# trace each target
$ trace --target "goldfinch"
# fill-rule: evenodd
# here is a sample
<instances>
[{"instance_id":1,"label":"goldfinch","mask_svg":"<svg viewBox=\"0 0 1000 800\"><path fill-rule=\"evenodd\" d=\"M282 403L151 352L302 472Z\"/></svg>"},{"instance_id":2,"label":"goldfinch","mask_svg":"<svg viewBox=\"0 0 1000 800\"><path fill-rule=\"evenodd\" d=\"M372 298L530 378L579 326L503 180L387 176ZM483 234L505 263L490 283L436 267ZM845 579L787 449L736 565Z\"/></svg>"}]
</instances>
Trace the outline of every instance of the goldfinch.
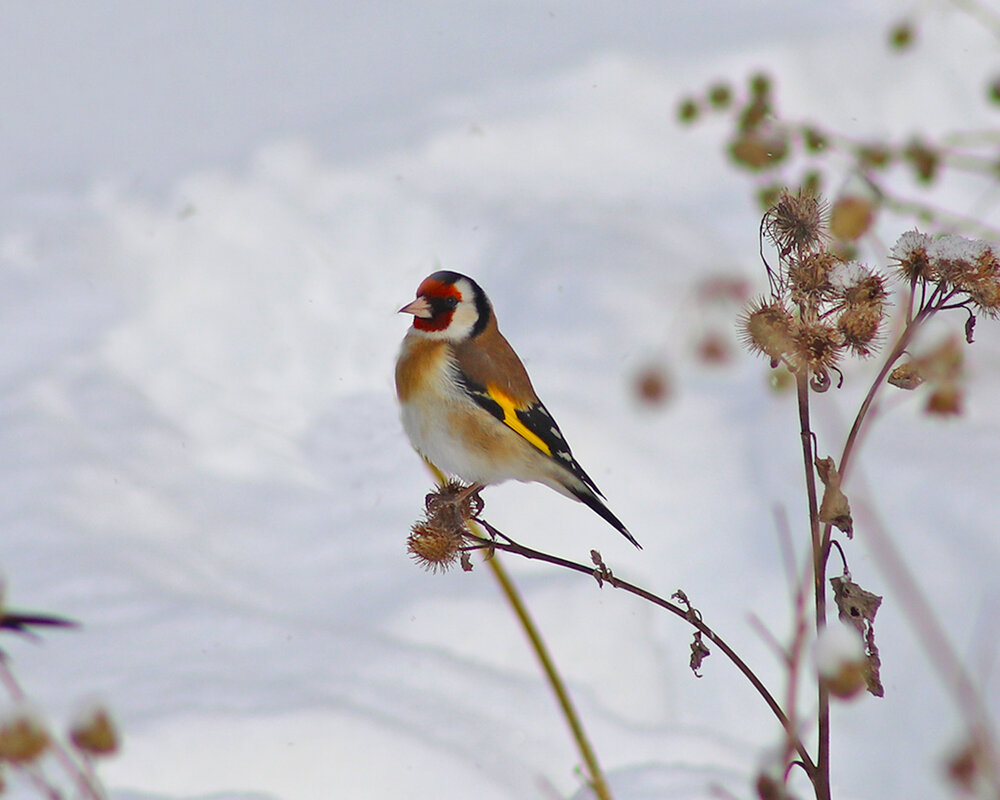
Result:
<instances>
[{"instance_id":1,"label":"goldfinch","mask_svg":"<svg viewBox=\"0 0 1000 800\"><path fill-rule=\"evenodd\" d=\"M399 310L413 315L413 324L404 339L394 375L403 426L415 450L441 470L479 487L512 479L524 482L539 482L590 507L637 547L641 547L624 525L606 506L596 485L576 461L557 424L536 395L523 364L499 330L493 308L484 291L470 278L452 271L436 271L418 286L415 300Z\"/></svg>"}]
</instances>

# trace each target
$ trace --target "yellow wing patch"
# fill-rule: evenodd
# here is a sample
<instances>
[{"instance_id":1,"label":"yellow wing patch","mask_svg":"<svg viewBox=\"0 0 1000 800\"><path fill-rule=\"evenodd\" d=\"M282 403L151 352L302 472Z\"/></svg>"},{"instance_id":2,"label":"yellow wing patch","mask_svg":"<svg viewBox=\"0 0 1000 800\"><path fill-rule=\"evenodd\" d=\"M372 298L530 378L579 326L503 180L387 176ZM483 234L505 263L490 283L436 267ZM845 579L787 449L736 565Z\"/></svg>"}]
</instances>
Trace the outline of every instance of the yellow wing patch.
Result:
<instances>
[{"instance_id":1,"label":"yellow wing patch","mask_svg":"<svg viewBox=\"0 0 1000 800\"><path fill-rule=\"evenodd\" d=\"M552 456L552 450L540 437L523 423L516 413L518 407L514 400L493 385L487 385L487 392L490 398L502 409L503 415L502 422L522 437L534 447L547 455Z\"/></svg>"}]
</instances>

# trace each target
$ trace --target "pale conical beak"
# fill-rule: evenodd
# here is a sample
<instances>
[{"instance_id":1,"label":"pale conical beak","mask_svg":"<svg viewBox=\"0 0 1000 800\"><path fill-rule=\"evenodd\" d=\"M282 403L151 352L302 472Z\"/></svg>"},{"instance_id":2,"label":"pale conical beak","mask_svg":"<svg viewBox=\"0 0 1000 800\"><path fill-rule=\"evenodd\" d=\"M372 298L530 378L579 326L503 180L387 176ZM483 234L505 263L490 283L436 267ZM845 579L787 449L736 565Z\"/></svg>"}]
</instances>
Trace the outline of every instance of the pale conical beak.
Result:
<instances>
[{"instance_id":1,"label":"pale conical beak","mask_svg":"<svg viewBox=\"0 0 1000 800\"><path fill-rule=\"evenodd\" d=\"M400 309L398 313L408 313L418 317L427 319L433 317L433 311L431 305L425 297L421 296Z\"/></svg>"}]
</instances>

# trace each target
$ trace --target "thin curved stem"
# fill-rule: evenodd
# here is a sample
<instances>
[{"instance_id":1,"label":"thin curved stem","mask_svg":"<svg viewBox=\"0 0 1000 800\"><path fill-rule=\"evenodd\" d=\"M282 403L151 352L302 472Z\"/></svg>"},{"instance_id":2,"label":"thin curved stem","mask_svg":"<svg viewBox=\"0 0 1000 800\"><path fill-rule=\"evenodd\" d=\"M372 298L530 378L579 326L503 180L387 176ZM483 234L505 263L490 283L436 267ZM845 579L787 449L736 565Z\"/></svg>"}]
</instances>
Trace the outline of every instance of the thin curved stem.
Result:
<instances>
[{"instance_id":1,"label":"thin curved stem","mask_svg":"<svg viewBox=\"0 0 1000 800\"><path fill-rule=\"evenodd\" d=\"M755 673L729 645L693 611L682 607L629 582L619 578L607 571L536 550L516 542L481 519L480 523L494 536L500 538L492 540L474 536L468 537L477 542L476 549L494 549L513 553L532 560L538 560L584 574L641 598L661 607L686 621L716 645L746 678L756 690L786 730L790 730L790 722L777 701ZM795 749L810 776L817 768L801 740L795 736Z\"/></svg>"},{"instance_id":2,"label":"thin curved stem","mask_svg":"<svg viewBox=\"0 0 1000 800\"><path fill-rule=\"evenodd\" d=\"M538 659L570 729L587 769L591 786L599 800L611 800L612 796L602 770L564 683L559 674L544 642L517 590L499 559L495 556L487 561L507 600L522 626Z\"/></svg>"}]
</instances>

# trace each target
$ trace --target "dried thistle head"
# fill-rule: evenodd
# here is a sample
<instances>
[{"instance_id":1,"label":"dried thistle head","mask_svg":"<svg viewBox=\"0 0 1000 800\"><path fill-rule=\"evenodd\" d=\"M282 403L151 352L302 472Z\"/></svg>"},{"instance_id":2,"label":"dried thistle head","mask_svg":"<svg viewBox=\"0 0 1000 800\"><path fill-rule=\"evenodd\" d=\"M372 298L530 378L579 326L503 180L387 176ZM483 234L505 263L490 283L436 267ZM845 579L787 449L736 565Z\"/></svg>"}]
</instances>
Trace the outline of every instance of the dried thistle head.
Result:
<instances>
[{"instance_id":1,"label":"dried thistle head","mask_svg":"<svg viewBox=\"0 0 1000 800\"><path fill-rule=\"evenodd\" d=\"M915 230L903 232L889 252L891 259L896 262L898 270L907 281L915 281L921 279L932 279L933 275L928 250L933 241L932 237Z\"/></svg>"},{"instance_id":2,"label":"dried thistle head","mask_svg":"<svg viewBox=\"0 0 1000 800\"><path fill-rule=\"evenodd\" d=\"M1000 260L993 246L983 242L985 246L981 248L973 263L968 288L969 299L977 309L988 316L993 317L1000 315Z\"/></svg>"},{"instance_id":3,"label":"dried thistle head","mask_svg":"<svg viewBox=\"0 0 1000 800\"><path fill-rule=\"evenodd\" d=\"M806 322L798 319L793 335L796 347L795 358L795 366L801 370L806 370L815 375L823 375L836 366L845 347L837 330L825 321Z\"/></svg>"},{"instance_id":4,"label":"dried thistle head","mask_svg":"<svg viewBox=\"0 0 1000 800\"><path fill-rule=\"evenodd\" d=\"M764 217L762 228L764 233L778 249L782 258L792 254L803 254L821 248L828 237L824 222L824 209L818 197L811 193L800 192L794 195L785 190Z\"/></svg>"},{"instance_id":5,"label":"dried thistle head","mask_svg":"<svg viewBox=\"0 0 1000 800\"><path fill-rule=\"evenodd\" d=\"M936 279L951 287L966 291L976 282L980 264L988 264L992 255L991 247L988 243L951 234L945 234L934 239L927 249L928 257L931 261Z\"/></svg>"},{"instance_id":6,"label":"dried thistle head","mask_svg":"<svg viewBox=\"0 0 1000 800\"><path fill-rule=\"evenodd\" d=\"M751 302L740 320L741 337L745 345L753 352L767 355L775 364L795 349L795 341L793 336L794 318L782 304L778 301L761 297Z\"/></svg>"},{"instance_id":7,"label":"dried thistle head","mask_svg":"<svg viewBox=\"0 0 1000 800\"><path fill-rule=\"evenodd\" d=\"M846 305L837 319L837 327L845 345L850 349L852 353L860 357L867 357L873 354L877 346L883 317L881 309L870 304L862 305Z\"/></svg>"},{"instance_id":8,"label":"dried thistle head","mask_svg":"<svg viewBox=\"0 0 1000 800\"><path fill-rule=\"evenodd\" d=\"M833 291L831 276L834 270L841 262L840 258L826 249L806 253L801 258L794 258L787 264L787 276L791 298L797 305L816 306L830 296Z\"/></svg>"},{"instance_id":9,"label":"dried thistle head","mask_svg":"<svg viewBox=\"0 0 1000 800\"><path fill-rule=\"evenodd\" d=\"M453 527L441 525L426 520L414 523L407 541L407 549L414 561L427 570L433 572L446 571L459 560L463 541L461 532Z\"/></svg>"},{"instance_id":10,"label":"dried thistle head","mask_svg":"<svg viewBox=\"0 0 1000 800\"><path fill-rule=\"evenodd\" d=\"M426 569L434 572L447 570L462 558L464 539L469 533L468 522L478 516L483 508L483 502L477 491L456 481L450 481L425 497L425 518L413 524L407 540L407 549L413 559Z\"/></svg>"},{"instance_id":11,"label":"dried thistle head","mask_svg":"<svg viewBox=\"0 0 1000 800\"><path fill-rule=\"evenodd\" d=\"M841 265L831 277L837 300L840 306L837 318L837 328L846 346L858 357L867 357L875 351L885 315L885 307L888 295L884 278L860 263L851 262Z\"/></svg>"}]
</instances>

